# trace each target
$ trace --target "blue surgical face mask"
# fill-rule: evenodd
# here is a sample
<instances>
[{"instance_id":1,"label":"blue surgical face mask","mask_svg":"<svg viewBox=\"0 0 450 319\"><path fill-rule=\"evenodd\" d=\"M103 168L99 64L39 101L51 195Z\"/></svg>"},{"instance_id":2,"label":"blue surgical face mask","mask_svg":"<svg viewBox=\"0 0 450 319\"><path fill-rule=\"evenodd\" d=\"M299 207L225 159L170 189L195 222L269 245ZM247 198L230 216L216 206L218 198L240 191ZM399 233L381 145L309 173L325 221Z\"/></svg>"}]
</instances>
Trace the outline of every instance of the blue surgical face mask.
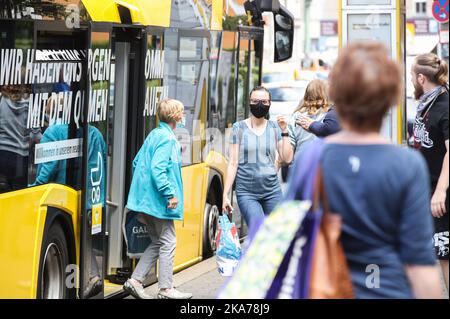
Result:
<instances>
[{"instance_id":1,"label":"blue surgical face mask","mask_svg":"<svg viewBox=\"0 0 450 319\"><path fill-rule=\"evenodd\" d=\"M186 120L185 116L183 116L180 122L177 123L177 128L185 128L186 126Z\"/></svg>"}]
</instances>

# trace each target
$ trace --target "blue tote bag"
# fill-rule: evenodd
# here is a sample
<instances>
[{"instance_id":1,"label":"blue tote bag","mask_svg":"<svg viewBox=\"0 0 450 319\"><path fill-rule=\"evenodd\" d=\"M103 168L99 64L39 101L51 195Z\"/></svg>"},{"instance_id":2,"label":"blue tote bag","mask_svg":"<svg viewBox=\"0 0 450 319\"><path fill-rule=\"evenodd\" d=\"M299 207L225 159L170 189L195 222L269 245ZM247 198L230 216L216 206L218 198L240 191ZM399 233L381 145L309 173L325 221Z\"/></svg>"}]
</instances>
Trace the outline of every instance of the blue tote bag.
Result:
<instances>
[{"instance_id":1,"label":"blue tote bag","mask_svg":"<svg viewBox=\"0 0 450 319\"><path fill-rule=\"evenodd\" d=\"M150 245L151 241L150 236L148 232L147 225L143 222L142 218L143 213L138 213L125 209L123 221L123 229L125 240L127 247L127 256L131 258L140 258L146 249Z\"/></svg>"}]
</instances>

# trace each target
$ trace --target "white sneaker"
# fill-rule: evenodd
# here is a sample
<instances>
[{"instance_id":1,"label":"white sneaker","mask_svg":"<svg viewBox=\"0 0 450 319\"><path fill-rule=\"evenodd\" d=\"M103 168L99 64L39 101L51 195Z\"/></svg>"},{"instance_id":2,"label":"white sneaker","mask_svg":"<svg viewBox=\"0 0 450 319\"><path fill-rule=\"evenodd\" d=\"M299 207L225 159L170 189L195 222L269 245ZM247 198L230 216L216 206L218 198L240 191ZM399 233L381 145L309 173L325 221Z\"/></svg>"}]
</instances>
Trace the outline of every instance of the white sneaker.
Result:
<instances>
[{"instance_id":1,"label":"white sneaker","mask_svg":"<svg viewBox=\"0 0 450 319\"><path fill-rule=\"evenodd\" d=\"M84 294L84 298L91 298L91 297L96 295L101 292L103 287L101 279L99 276L95 276L89 280L87 287L85 289Z\"/></svg>"},{"instance_id":2,"label":"white sneaker","mask_svg":"<svg viewBox=\"0 0 450 319\"><path fill-rule=\"evenodd\" d=\"M146 293L142 285L143 284L138 284L128 279L123 286L123 289L129 293L134 297L137 299L154 299Z\"/></svg>"},{"instance_id":3,"label":"white sneaker","mask_svg":"<svg viewBox=\"0 0 450 319\"><path fill-rule=\"evenodd\" d=\"M191 299L193 295L191 294L193 293L184 293L179 291L174 288L172 288L168 290L160 290L157 297L159 298L157 299Z\"/></svg>"}]
</instances>

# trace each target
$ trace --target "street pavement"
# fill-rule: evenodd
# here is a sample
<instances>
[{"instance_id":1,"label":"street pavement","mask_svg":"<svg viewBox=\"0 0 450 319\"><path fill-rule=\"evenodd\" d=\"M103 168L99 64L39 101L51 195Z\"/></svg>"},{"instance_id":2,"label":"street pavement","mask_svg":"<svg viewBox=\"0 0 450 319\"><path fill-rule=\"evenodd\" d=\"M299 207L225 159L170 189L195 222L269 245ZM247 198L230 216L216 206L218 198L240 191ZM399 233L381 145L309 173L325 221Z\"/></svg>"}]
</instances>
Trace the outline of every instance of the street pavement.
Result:
<instances>
[{"instance_id":1,"label":"street pavement","mask_svg":"<svg viewBox=\"0 0 450 319\"><path fill-rule=\"evenodd\" d=\"M174 279L174 286L179 290L183 292L191 292L193 295L193 299L215 299L222 285L223 285L227 278L223 277L219 274L217 269L216 258L212 257L186 269L178 273L174 274L173 281ZM157 283L146 288L146 292L152 297L156 298L158 287ZM133 297L130 296L126 298L133 298Z\"/></svg>"},{"instance_id":2,"label":"street pavement","mask_svg":"<svg viewBox=\"0 0 450 319\"><path fill-rule=\"evenodd\" d=\"M222 286L226 281L228 279L218 274L215 256L206 260L188 268L174 275L174 286L182 292L189 292L193 293L193 299L215 299ZM155 284L146 288L146 292L151 296L156 297L159 285ZM448 300L449 296L442 277L442 290L444 298ZM130 296L126 299L133 298L133 297Z\"/></svg>"},{"instance_id":3,"label":"street pavement","mask_svg":"<svg viewBox=\"0 0 450 319\"><path fill-rule=\"evenodd\" d=\"M449 299L449 293L445 285L444 277L442 276L442 272L441 275L441 280L442 290L443 298L445 299Z\"/></svg>"}]
</instances>

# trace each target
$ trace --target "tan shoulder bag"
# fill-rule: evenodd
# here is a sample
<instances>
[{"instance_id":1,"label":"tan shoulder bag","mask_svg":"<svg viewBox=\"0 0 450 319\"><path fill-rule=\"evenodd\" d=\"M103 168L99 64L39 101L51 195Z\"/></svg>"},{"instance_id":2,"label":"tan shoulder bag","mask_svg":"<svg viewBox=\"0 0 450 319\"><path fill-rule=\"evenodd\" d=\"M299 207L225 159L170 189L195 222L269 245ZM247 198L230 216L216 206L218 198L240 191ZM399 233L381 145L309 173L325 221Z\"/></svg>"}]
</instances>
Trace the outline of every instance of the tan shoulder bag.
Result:
<instances>
[{"instance_id":1,"label":"tan shoulder bag","mask_svg":"<svg viewBox=\"0 0 450 319\"><path fill-rule=\"evenodd\" d=\"M340 239L342 223L342 218L339 214L331 213L329 203L324 188L322 170L319 168L317 173L313 205L313 211L317 211L316 209L321 203L323 208L323 216L321 220L321 224L316 239L313 254L312 268L310 283L310 293L309 295L311 299L347 299L354 298L353 288L349 269L342 245Z\"/></svg>"}]
</instances>

